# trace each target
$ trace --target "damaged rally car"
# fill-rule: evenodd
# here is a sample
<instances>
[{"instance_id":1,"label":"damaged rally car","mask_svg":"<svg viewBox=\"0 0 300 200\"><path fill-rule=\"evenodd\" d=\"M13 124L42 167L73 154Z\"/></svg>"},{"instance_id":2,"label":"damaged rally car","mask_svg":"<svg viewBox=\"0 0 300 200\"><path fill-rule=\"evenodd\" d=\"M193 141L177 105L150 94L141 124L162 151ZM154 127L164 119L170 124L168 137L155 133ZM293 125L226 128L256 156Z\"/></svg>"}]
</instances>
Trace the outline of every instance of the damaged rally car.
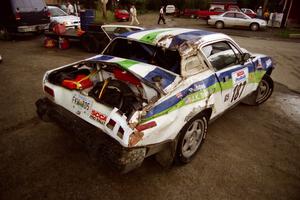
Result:
<instances>
[{"instance_id":1,"label":"damaged rally car","mask_svg":"<svg viewBox=\"0 0 300 200\"><path fill-rule=\"evenodd\" d=\"M125 172L129 171L141 165L143 159L154 154L159 163L164 166L170 166L175 160L181 163L187 163L193 158L206 136L208 123L239 102L243 102L252 105L259 105L265 101L271 96L273 89L273 82L270 76L275 64L269 56L251 53L242 48L227 35L200 30L176 28L165 28L125 33L114 39L110 43L104 50L102 54L46 72L43 81L43 88L47 97L40 99L36 102L39 118L58 122L73 133L90 148L98 152Z\"/></svg>"}]
</instances>

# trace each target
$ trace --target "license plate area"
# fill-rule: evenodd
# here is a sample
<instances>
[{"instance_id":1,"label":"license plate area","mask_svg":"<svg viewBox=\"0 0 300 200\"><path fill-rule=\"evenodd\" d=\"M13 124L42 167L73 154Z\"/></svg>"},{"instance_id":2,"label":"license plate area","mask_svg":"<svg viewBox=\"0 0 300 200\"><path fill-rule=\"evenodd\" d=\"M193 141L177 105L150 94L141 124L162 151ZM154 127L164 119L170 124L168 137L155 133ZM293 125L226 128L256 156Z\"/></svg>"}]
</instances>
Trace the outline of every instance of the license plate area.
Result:
<instances>
[{"instance_id":1,"label":"license plate area","mask_svg":"<svg viewBox=\"0 0 300 200\"><path fill-rule=\"evenodd\" d=\"M72 97L72 109L75 114L80 115L84 115L89 116L91 112L92 104L93 103L92 100L85 96L77 93L74 93Z\"/></svg>"}]
</instances>

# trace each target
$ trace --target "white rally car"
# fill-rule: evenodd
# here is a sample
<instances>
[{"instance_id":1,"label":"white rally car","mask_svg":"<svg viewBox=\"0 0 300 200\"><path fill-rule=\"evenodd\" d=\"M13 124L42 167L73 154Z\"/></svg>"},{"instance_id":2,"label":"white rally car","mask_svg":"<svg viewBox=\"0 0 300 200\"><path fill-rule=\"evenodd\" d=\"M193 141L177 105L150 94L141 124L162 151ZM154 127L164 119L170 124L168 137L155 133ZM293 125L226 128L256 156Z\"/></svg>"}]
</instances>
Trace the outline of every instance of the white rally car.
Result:
<instances>
[{"instance_id":1,"label":"white rally car","mask_svg":"<svg viewBox=\"0 0 300 200\"><path fill-rule=\"evenodd\" d=\"M43 88L47 97L36 101L38 115L45 120L54 120L65 127L73 133L89 147L102 153L125 172L140 166L145 158L154 154L158 162L164 166L170 166L175 159L181 163L187 163L193 158L206 136L208 123L241 101L253 105L259 105L265 101L271 96L273 89L273 82L270 76L274 66L272 59L268 56L250 53L243 49L227 35L200 30L176 28L156 29L125 33L113 39L105 49L102 54L46 72L43 81Z\"/></svg>"}]
</instances>

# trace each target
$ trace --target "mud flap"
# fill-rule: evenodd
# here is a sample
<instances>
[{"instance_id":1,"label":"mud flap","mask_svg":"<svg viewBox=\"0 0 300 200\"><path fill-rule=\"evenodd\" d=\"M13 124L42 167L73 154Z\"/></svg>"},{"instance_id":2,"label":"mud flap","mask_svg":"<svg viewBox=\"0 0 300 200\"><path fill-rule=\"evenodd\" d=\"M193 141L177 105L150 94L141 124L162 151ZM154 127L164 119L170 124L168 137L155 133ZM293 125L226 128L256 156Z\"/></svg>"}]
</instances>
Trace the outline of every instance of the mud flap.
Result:
<instances>
[{"instance_id":1,"label":"mud flap","mask_svg":"<svg viewBox=\"0 0 300 200\"><path fill-rule=\"evenodd\" d=\"M167 169L171 167L174 161L176 155L176 151L177 147L178 139L176 139L172 142L168 143L166 147L158 153L155 156L156 161L163 167Z\"/></svg>"}]
</instances>

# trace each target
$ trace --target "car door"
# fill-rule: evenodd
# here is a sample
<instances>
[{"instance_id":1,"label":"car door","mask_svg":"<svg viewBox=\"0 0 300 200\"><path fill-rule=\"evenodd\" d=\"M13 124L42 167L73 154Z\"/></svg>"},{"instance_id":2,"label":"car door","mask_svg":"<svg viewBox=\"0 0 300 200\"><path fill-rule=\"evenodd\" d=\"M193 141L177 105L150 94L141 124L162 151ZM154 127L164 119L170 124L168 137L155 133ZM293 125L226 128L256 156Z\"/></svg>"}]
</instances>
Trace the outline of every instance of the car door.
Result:
<instances>
[{"instance_id":1,"label":"car door","mask_svg":"<svg viewBox=\"0 0 300 200\"><path fill-rule=\"evenodd\" d=\"M230 12L228 12L224 14L223 17L225 27L230 27L235 26L235 20L234 13Z\"/></svg>"},{"instance_id":2,"label":"car door","mask_svg":"<svg viewBox=\"0 0 300 200\"><path fill-rule=\"evenodd\" d=\"M243 63L242 60L242 54L240 50L232 43L228 41L220 41L203 46L201 49L211 67L214 69L216 78L217 78L220 91L217 92L220 97L216 99L215 105L219 112L222 112L236 103L245 96L253 90L252 86L249 80L249 72L254 71L254 66L251 61Z\"/></svg>"},{"instance_id":3,"label":"car door","mask_svg":"<svg viewBox=\"0 0 300 200\"><path fill-rule=\"evenodd\" d=\"M235 13L235 26L242 27L246 27L250 26L250 22L249 17L242 13Z\"/></svg>"}]
</instances>

